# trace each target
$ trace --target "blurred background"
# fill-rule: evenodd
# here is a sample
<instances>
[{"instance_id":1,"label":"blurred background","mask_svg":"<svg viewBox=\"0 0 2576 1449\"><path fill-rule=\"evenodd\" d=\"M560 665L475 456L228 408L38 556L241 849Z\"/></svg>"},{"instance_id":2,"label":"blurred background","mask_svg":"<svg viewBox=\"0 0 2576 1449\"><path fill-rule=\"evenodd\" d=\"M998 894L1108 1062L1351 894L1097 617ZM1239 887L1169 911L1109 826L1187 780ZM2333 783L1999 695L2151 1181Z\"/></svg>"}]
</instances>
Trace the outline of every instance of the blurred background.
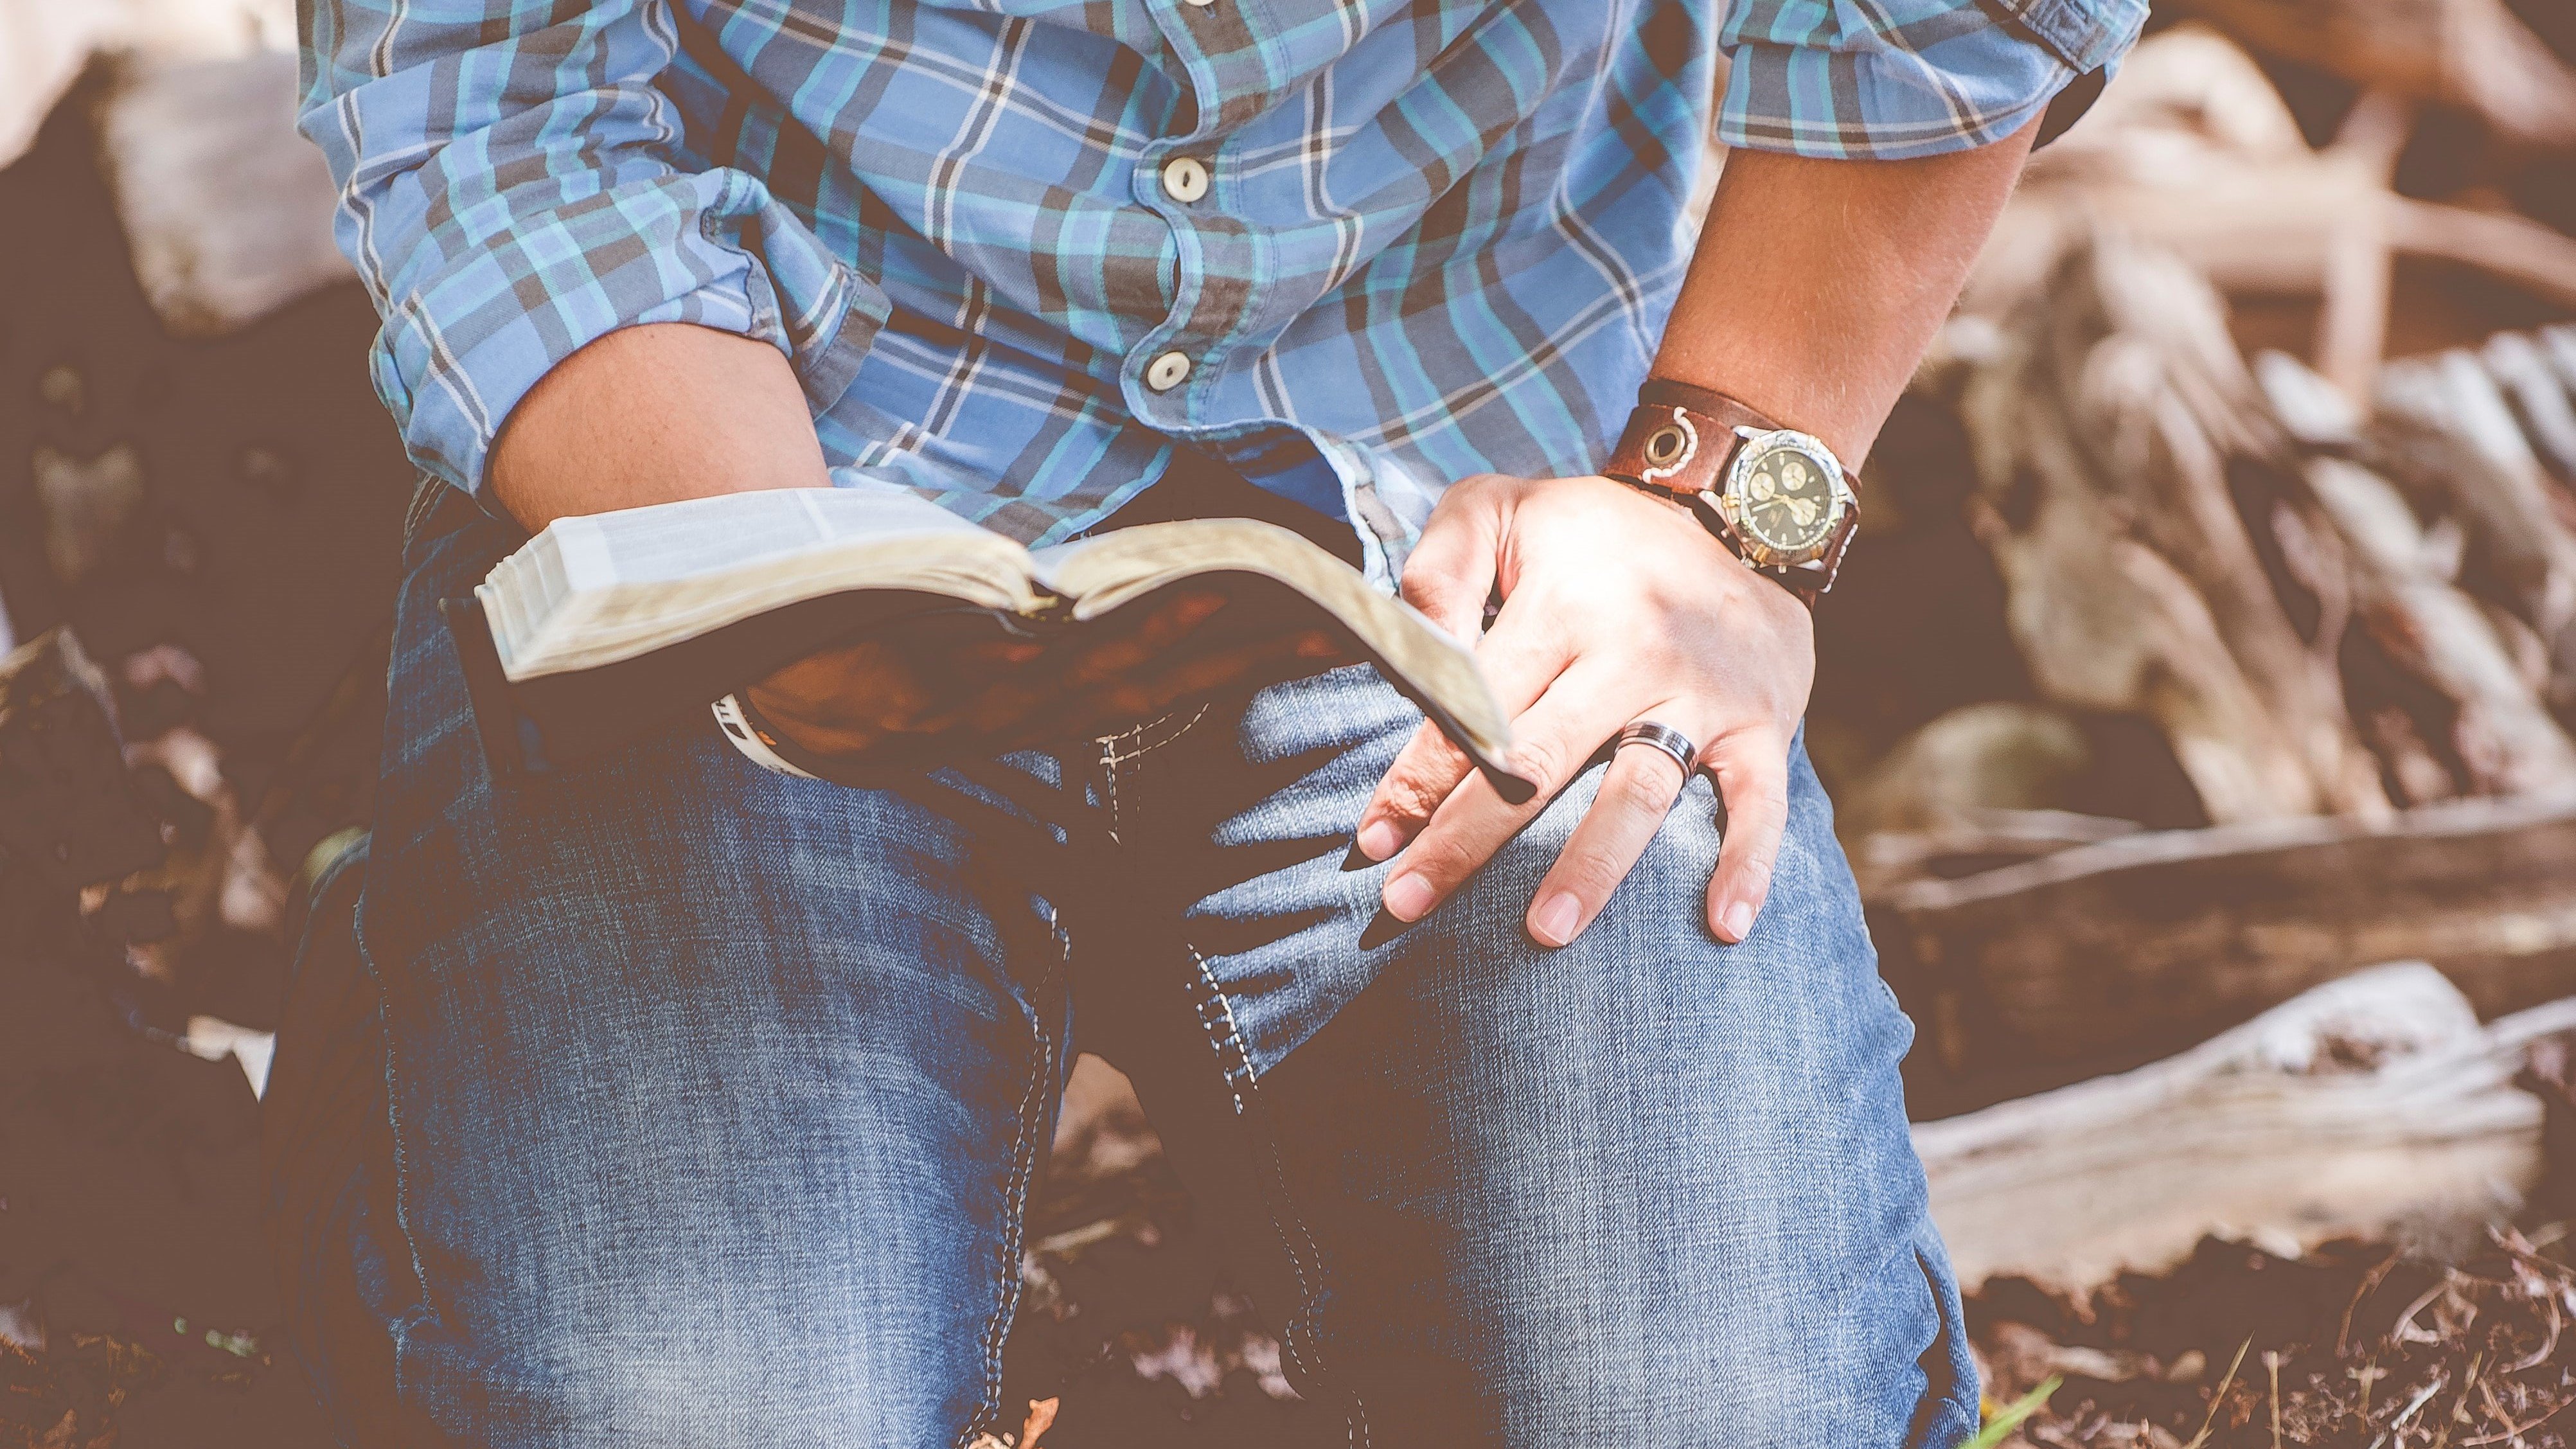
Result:
<instances>
[{"instance_id":1,"label":"blurred background","mask_svg":"<svg viewBox=\"0 0 2576 1449\"><path fill-rule=\"evenodd\" d=\"M2037 156L1960 306L1866 467L1858 557L1823 608L1810 748L1835 797L1887 976L1919 1026L1908 1084L1936 1210L1968 1287L1996 1442L2032 1445L2564 1445L2576 1439L2576 1280L2563 1227L2576 1203L2576 344L2576 9L2563 0L2157 0L2151 32L2078 126ZM375 312L330 244L331 183L291 126L295 22L289 0L0 0L0 1448L332 1443L292 1353L262 1231L261 1104L290 945L310 917L328 936L368 814L400 520L414 477L365 376ZM1116 1072L1080 1063L1026 1263L1031 1290L1007 1360L1018 1397L1055 1401L1014 1446L1283 1443L1303 1422L1255 1305L1239 1297Z\"/></svg>"}]
</instances>

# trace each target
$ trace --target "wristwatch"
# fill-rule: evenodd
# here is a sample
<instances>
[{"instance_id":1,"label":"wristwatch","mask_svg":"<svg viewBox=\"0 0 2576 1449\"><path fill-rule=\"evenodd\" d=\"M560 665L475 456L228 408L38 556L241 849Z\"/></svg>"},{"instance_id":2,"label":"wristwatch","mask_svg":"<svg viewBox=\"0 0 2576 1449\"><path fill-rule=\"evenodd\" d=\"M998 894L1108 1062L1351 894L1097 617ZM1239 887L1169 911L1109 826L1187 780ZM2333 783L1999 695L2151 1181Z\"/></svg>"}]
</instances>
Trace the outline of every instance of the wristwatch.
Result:
<instances>
[{"instance_id":1,"label":"wristwatch","mask_svg":"<svg viewBox=\"0 0 2576 1449\"><path fill-rule=\"evenodd\" d=\"M1640 389L1639 400L1603 475L1681 502L1746 565L1788 588L1809 606L1831 588L1858 524L1858 500L1839 461L1824 443L1808 434L1781 427L1738 401L1710 390L1664 380L1650 380Z\"/></svg>"}]
</instances>

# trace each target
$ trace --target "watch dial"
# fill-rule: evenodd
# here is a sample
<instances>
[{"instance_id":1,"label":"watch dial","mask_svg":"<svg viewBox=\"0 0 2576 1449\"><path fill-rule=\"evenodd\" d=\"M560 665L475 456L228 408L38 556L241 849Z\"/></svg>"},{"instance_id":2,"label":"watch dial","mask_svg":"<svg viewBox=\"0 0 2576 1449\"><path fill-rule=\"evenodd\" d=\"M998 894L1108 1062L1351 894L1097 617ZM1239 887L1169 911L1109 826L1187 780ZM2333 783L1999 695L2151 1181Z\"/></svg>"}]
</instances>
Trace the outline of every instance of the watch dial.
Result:
<instances>
[{"instance_id":1,"label":"watch dial","mask_svg":"<svg viewBox=\"0 0 2576 1449\"><path fill-rule=\"evenodd\" d=\"M1809 554L1821 548L1829 538L1834 513L1832 481L1816 462L1794 448L1777 444L1753 458L1741 499L1742 525L1767 547L1788 554Z\"/></svg>"}]
</instances>

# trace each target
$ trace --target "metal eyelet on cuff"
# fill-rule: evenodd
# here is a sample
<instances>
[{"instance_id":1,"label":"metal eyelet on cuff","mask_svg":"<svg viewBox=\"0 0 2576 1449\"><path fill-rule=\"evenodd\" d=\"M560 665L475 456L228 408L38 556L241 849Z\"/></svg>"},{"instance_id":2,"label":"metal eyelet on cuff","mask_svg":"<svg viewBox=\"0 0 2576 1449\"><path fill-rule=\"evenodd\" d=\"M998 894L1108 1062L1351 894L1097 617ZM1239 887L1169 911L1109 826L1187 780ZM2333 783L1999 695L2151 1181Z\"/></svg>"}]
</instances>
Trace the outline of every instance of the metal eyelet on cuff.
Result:
<instances>
[{"instance_id":1,"label":"metal eyelet on cuff","mask_svg":"<svg viewBox=\"0 0 2576 1449\"><path fill-rule=\"evenodd\" d=\"M1677 425L1668 424L1649 435L1643 446L1643 455L1649 465L1659 469L1674 467L1686 457L1690 440L1687 432Z\"/></svg>"}]
</instances>

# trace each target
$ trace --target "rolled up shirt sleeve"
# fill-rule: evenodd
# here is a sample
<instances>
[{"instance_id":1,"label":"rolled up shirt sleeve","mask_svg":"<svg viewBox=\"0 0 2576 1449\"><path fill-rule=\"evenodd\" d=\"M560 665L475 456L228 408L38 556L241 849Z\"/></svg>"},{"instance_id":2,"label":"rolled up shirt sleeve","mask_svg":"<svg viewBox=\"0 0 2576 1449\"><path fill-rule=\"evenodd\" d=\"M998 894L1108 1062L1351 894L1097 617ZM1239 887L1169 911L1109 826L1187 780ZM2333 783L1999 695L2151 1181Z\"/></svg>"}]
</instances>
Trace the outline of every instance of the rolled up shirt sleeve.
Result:
<instances>
[{"instance_id":1,"label":"rolled up shirt sleeve","mask_svg":"<svg viewBox=\"0 0 2576 1449\"><path fill-rule=\"evenodd\" d=\"M335 237L374 296L384 321L371 361L374 382L420 467L479 494L493 441L520 399L557 363L594 339L625 326L661 322L697 323L770 342L789 357L814 409L827 408L851 383L889 309L884 294L832 255L799 217L748 171L693 163L674 107L655 82L672 63L679 41L666 0L537 3L533 0L309 0L299 129L323 150L341 191Z\"/></svg>"},{"instance_id":2,"label":"rolled up shirt sleeve","mask_svg":"<svg viewBox=\"0 0 2576 1449\"><path fill-rule=\"evenodd\" d=\"M1833 159L1903 159L1968 149L2011 135L2042 113L2054 96L2076 78L2113 65L2135 39L2147 15L2147 0L1736 0L1719 36L1732 61L1718 119L1719 138L1728 145Z\"/></svg>"}]
</instances>

